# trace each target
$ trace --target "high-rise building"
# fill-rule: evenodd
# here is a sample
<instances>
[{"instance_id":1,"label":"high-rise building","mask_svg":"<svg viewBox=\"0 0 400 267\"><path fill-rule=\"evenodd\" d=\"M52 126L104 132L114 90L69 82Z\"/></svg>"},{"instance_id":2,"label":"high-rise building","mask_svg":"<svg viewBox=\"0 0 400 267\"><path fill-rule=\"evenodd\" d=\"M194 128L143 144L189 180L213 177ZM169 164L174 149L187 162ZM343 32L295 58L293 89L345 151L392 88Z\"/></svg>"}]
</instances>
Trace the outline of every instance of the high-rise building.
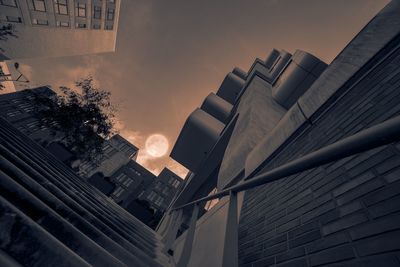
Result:
<instances>
[{"instance_id":1,"label":"high-rise building","mask_svg":"<svg viewBox=\"0 0 400 267\"><path fill-rule=\"evenodd\" d=\"M110 52L115 50L116 39L118 24L120 0L9 0L0 0L0 21L3 25L12 24L14 28L14 32L18 38L10 37L7 41L0 43L4 52L0 54L0 59L12 59L42 57L54 57L80 55L95 53Z\"/></svg>"}]
</instances>

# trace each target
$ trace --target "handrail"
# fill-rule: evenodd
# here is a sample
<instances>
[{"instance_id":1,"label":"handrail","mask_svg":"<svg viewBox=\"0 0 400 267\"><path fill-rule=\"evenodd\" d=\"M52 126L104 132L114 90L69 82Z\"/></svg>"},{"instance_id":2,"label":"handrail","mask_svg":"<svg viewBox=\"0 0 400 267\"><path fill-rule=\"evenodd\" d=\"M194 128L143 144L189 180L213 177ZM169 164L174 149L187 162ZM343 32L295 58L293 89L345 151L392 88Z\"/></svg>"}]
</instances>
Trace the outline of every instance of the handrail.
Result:
<instances>
[{"instance_id":1,"label":"handrail","mask_svg":"<svg viewBox=\"0 0 400 267\"><path fill-rule=\"evenodd\" d=\"M327 163L360 153L381 146L400 140L400 115L352 135L308 154L300 158L280 166L274 169L253 177L252 179L230 187L210 196L207 196L174 208L170 211L178 210L192 205L226 196L233 192L237 193L243 191L281 179L291 175L317 167Z\"/></svg>"}]
</instances>

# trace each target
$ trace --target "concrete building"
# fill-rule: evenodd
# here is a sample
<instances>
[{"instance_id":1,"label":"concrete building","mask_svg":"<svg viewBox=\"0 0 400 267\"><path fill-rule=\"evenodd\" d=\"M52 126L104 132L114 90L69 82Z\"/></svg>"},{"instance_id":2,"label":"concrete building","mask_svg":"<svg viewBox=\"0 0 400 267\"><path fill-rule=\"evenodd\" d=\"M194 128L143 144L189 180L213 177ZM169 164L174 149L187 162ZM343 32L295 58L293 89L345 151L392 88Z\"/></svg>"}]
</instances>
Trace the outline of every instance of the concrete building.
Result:
<instances>
[{"instance_id":1,"label":"concrete building","mask_svg":"<svg viewBox=\"0 0 400 267\"><path fill-rule=\"evenodd\" d=\"M149 202L150 206L155 210L163 214L167 209L172 200L183 184L183 179L167 168L164 168L161 172L149 187L139 197L139 199L145 200Z\"/></svg>"},{"instance_id":2,"label":"concrete building","mask_svg":"<svg viewBox=\"0 0 400 267\"><path fill-rule=\"evenodd\" d=\"M155 232L145 226L73 173L43 149L0 117L0 266L176 266L180 267L221 266L241 266L245 267L268 266L284 267L345 266L400 266L400 73L400 1L394 0L382 9L351 41L328 66L317 58L303 51L296 51L292 54L282 50L274 50L266 60L259 58L248 72L236 68L227 74L219 89L189 116L172 151L172 157L191 169L182 189L172 203ZM205 209L206 201L219 200L212 208Z\"/></svg>"},{"instance_id":3,"label":"concrete building","mask_svg":"<svg viewBox=\"0 0 400 267\"><path fill-rule=\"evenodd\" d=\"M90 160L86 160L81 162L77 162L75 165L80 167L78 173L83 177L89 177L97 173L101 173L105 176L110 177L118 170L126 164L131 161L136 159L138 152L138 148L129 142L118 134L116 134L108 140L105 140L103 146L103 152L96 161Z\"/></svg>"},{"instance_id":4,"label":"concrete building","mask_svg":"<svg viewBox=\"0 0 400 267\"><path fill-rule=\"evenodd\" d=\"M125 208L143 192L151 185L156 178L156 176L135 161L131 160L128 163L121 167L117 170L110 176L110 180L116 185L115 189L110 196L115 202L120 204L121 206Z\"/></svg>"},{"instance_id":5,"label":"concrete building","mask_svg":"<svg viewBox=\"0 0 400 267\"><path fill-rule=\"evenodd\" d=\"M2 0L0 3L0 22L13 25L18 38L9 38L6 42L2 42L1 46L4 50L4 53L0 53L0 59L12 59L42 57L55 57L90 54L92 53L113 52L115 48L119 14L120 0L34 0L30 1L20 0Z\"/></svg>"},{"instance_id":6,"label":"concrete building","mask_svg":"<svg viewBox=\"0 0 400 267\"><path fill-rule=\"evenodd\" d=\"M310 53L298 50L293 53L275 49L266 59L257 59L247 72L236 68L226 76L218 90L207 97L201 106L190 114L182 129L171 154L173 158L191 171L186 179L184 188L176 198L157 229L179 266L379 266L399 266L400 237L399 204L400 189L399 184L400 153L398 134L390 135L390 126L400 131L400 104L398 96L400 87L400 1L392 1L368 23L328 66ZM210 210L205 204L211 200L218 201Z\"/></svg>"}]
</instances>

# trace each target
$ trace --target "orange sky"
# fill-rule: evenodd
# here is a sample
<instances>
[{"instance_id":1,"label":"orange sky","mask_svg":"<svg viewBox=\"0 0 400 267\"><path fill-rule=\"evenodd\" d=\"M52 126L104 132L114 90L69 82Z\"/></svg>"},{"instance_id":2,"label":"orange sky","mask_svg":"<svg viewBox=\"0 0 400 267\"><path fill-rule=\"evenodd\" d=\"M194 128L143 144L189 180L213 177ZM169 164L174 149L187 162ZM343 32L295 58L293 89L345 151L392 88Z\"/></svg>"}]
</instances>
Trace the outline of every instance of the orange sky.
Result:
<instances>
[{"instance_id":1,"label":"orange sky","mask_svg":"<svg viewBox=\"0 0 400 267\"><path fill-rule=\"evenodd\" d=\"M118 126L122 135L142 149L138 161L157 174L166 165L182 176L186 171L167 157L155 159L146 154L143 148L145 140L150 135L156 133L165 135L169 139L171 149L187 116L196 108L211 91L216 91L227 73L237 66L247 70L256 57L265 58L272 48L282 48L290 52L300 49L310 52L328 63L332 60L361 28L386 4L388 0L243 0L170 0L166 1L152 0L126 0L122 2L116 53L54 59L24 60L22 68L35 85L71 85L73 81L88 74L92 74L99 86L112 92L113 100L119 108L119 121Z\"/></svg>"}]
</instances>

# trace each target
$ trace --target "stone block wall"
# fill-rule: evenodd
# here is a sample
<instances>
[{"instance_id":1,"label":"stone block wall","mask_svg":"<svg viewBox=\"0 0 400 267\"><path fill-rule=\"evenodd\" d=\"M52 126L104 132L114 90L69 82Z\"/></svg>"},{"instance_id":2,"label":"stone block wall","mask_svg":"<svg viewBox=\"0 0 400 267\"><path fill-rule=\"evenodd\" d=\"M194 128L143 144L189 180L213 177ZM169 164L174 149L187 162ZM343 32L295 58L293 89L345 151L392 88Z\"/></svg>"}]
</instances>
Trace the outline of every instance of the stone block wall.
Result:
<instances>
[{"instance_id":1,"label":"stone block wall","mask_svg":"<svg viewBox=\"0 0 400 267\"><path fill-rule=\"evenodd\" d=\"M246 193L241 215L239 231L239 258L240 266L252 267L261 266L372 266L400 266L400 143L378 148L319 167L252 190ZM379 55L381 62L377 60L360 70L358 74L359 80L345 90L339 90L328 104L323 107L323 112L318 112L318 117L313 118L301 128L273 155L264 164L264 170L269 170L367 128L400 114L400 52L398 39L391 43L392 54Z\"/></svg>"}]
</instances>

